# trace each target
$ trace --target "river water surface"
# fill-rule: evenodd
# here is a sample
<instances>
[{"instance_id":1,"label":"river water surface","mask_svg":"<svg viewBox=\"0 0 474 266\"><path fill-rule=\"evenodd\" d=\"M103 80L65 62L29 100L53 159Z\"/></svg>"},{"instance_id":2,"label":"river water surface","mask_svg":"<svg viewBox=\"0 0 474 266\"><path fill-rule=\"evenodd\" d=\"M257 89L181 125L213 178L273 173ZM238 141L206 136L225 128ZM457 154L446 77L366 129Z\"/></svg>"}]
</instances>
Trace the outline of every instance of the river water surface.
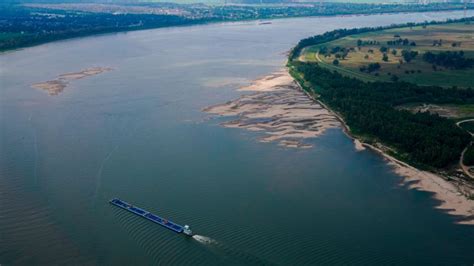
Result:
<instances>
[{"instance_id":1,"label":"river water surface","mask_svg":"<svg viewBox=\"0 0 474 266\"><path fill-rule=\"evenodd\" d=\"M259 143L257 133L219 127L220 118L211 118L200 110L206 106L227 101L240 95L235 89L256 78L282 68L286 59L285 53L300 39L334 29L461 17L463 12L283 19L266 25L250 22L182 27L113 34L56 42L0 55L0 264L73 264L141 265L160 264L334 264L417 264L472 265L474 261L474 227L455 224L456 218L436 209L436 202L429 193L415 191L399 186L401 178L395 175L383 159L370 151L357 152L352 143L340 129L333 129L311 142L315 148L300 150L280 147L272 143ZM190 224L198 236L189 239L109 205L108 199L118 197L182 224ZM54 96L30 87L33 83L51 80L63 73L74 72L94 66L113 67L113 71L74 81L59 95Z\"/></svg>"}]
</instances>

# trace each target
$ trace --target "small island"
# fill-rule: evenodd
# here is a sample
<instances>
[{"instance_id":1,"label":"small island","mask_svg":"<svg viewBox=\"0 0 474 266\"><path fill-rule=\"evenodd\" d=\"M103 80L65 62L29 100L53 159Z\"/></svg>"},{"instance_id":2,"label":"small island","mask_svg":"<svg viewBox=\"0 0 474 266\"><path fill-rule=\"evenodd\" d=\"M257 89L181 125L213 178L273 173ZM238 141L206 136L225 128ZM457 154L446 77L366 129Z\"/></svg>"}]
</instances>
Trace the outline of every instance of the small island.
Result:
<instances>
[{"instance_id":1,"label":"small island","mask_svg":"<svg viewBox=\"0 0 474 266\"><path fill-rule=\"evenodd\" d=\"M106 67L93 67L82 70L78 72L68 73L59 75L56 79L51 80L32 84L32 88L40 89L46 91L50 95L57 95L64 91L64 89L68 86L71 81L81 79L92 76L107 72L112 70L112 68Z\"/></svg>"}]
</instances>

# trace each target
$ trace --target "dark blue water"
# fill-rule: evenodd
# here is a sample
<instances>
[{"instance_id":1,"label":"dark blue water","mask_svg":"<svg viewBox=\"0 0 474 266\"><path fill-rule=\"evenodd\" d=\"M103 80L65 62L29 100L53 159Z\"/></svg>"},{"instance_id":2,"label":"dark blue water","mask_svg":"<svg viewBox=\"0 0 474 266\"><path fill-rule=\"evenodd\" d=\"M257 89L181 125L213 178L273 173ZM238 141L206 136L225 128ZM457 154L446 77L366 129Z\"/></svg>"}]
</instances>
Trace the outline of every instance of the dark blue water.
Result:
<instances>
[{"instance_id":1,"label":"dark blue water","mask_svg":"<svg viewBox=\"0 0 474 266\"><path fill-rule=\"evenodd\" d=\"M338 128L313 141L314 148L306 150L286 149L270 143L258 143L256 133L219 127L220 118L208 119L202 108L238 97L236 88L282 67L285 62L285 54L299 39L337 28L371 26L463 16L461 12L447 13L411 14L275 20L272 25L259 25L255 22L162 29L100 36L57 42L0 55L0 264L104 264L108 265L193 264L276 264L291 265L314 264L414 264L471 265L474 261L474 227L455 224L456 218L435 209L437 203L429 193L410 190L399 185L401 180L379 156L369 151L356 152L351 141ZM197 239L184 237L111 206L106 202L113 197L119 197L178 223L189 224L198 235ZM33 83L53 79L59 74L78 71L93 66L114 67L113 71L73 82L57 97L29 87Z\"/></svg>"}]
</instances>

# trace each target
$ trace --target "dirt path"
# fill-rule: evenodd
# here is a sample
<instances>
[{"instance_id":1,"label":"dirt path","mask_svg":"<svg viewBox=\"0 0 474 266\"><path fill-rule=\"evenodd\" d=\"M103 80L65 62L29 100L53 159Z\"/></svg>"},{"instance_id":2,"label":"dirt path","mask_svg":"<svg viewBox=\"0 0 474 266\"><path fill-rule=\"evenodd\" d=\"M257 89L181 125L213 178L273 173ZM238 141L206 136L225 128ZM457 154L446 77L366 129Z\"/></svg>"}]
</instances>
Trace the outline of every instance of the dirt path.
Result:
<instances>
[{"instance_id":1,"label":"dirt path","mask_svg":"<svg viewBox=\"0 0 474 266\"><path fill-rule=\"evenodd\" d=\"M467 150L472 143L470 143L463 151L461 155L460 162L460 166L465 174L472 178L474 178L474 175L469 172L470 167L465 165L463 162L464 160L464 155Z\"/></svg>"},{"instance_id":2,"label":"dirt path","mask_svg":"<svg viewBox=\"0 0 474 266\"><path fill-rule=\"evenodd\" d=\"M457 122L456 125L461 128L462 128L461 125L461 124L466 122L470 122L474 121L474 118L470 119L468 119ZM473 136L474 136L474 133L470 132L466 130L468 132Z\"/></svg>"},{"instance_id":3,"label":"dirt path","mask_svg":"<svg viewBox=\"0 0 474 266\"><path fill-rule=\"evenodd\" d=\"M467 166L463 163L464 159L464 155L465 153L472 143L472 141L462 152L459 164L464 173L468 176L472 178L474 178L474 174L470 173L469 169L472 167ZM474 121L474 119L465 119L467 120L463 120L456 123L456 125L462 129L461 124L465 122L469 122ZM466 130L467 132L471 134L471 136L474 136L474 133L472 133Z\"/></svg>"}]
</instances>

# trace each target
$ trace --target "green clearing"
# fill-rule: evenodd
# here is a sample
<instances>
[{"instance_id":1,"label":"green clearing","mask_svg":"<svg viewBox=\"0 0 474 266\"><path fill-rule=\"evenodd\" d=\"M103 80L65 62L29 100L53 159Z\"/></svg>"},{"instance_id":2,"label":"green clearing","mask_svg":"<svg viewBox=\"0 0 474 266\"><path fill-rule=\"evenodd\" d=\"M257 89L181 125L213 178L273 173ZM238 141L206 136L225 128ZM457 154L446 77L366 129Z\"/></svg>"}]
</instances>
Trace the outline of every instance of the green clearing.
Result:
<instances>
[{"instance_id":1,"label":"green clearing","mask_svg":"<svg viewBox=\"0 0 474 266\"><path fill-rule=\"evenodd\" d=\"M397 109L403 110L407 110L413 113L422 112L429 112L433 114L437 114L443 117L450 118L459 121L474 117L474 105L470 104L436 104L414 103L411 103L398 106Z\"/></svg>"},{"instance_id":2,"label":"green clearing","mask_svg":"<svg viewBox=\"0 0 474 266\"><path fill-rule=\"evenodd\" d=\"M21 36L23 35L20 33L14 33L4 32L0 32L0 41L4 41L9 39L13 39Z\"/></svg>"},{"instance_id":3,"label":"green clearing","mask_svg":"<svg viewBox=\"0 0 474 266\"><path fill-rule=\"evenodd\" d=\"M474 105L458 105L457 107L459 108L460 112L464 114L466 116L474 116Z\"/></svg>"},{"instance_id":4,"label":"green clearing","mask_svg":"<svg viewBox=\"0 0 474 266\"><path fill-rule=\"evenodd\" d=\"M437 66L435 70L431 64L426 62L421 58L424 52L463 51L466 58L474 58L474 26L469 24L453 23L448 24L398 28L353 35L342 38L326 43L306 48L302 53L300 60L311 62L318 62L323 66L332 70L336 70L342 74L358 78L367 81L390 81L393 75L397 76L400 81L405 81L423 85L436 85L446 87L456 86L465 88L474 86L474 68L458 70L453 70ZM339 63L336 67L333 63L338 53L327 52L325 56L318 51L325 48L330 51L337 47L346 49L347 53L346 58L338 58ZM401 55L402 50L411 50L420 53L413 60L407 63ZM381 69L369 73L360 71L361 67L366 66L371 63L380 63ZM416 43L416 46L397 44L390 45L386 42L397 40L401 38ZM382 60L383 54L380 50L381 46L388 48L387 61ZM362 45L358 46L357 41L362 40ZM438 42L442 44L434 46L434 42ZM391 53L395 50L396 54Z\"/></svg>"}]
</instances>

